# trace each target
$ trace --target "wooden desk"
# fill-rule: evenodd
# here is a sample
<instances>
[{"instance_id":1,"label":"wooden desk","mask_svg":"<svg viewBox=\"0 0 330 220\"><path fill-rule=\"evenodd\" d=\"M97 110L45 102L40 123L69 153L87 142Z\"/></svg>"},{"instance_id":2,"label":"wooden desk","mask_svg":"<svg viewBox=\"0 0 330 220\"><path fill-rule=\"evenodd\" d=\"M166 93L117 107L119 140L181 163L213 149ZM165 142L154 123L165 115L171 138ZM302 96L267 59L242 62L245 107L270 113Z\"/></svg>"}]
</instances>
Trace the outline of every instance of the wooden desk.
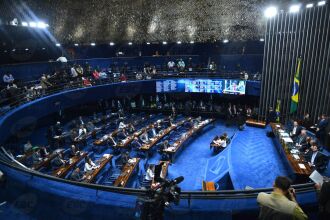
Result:
<instances>
[{"instance_id":1,"label":"wooden desk","mask_svg":"<svg viewBox=\"0 0 330 220\"><path fill-rule=\"evenodd\" d=\"M128 181L132 175L132 174L138 165L140 161L140 158L133 158L130 160L135 159L135 162L131 163L127 163L122 169L121 174L116 180L114 183L114 186L119 187L125 187Z\"/></svg>"},{"instance_id":2,"label":"wooden desk","mask_svg":"<svg viewBox=\"0 0 330 220\"><path fill-rule=\"evenodd\" d=\"M190 117L187 119L185 119L177 123L172 125L164 130L163 130L155 137L150 139L151 141L150 143L146 144L144 144L141 148L140 146L140 150L144 151L148 151L149 150L161 139L167 135L172 131L176 129L182 125L186 122L192 120L192 118Z\"/></svg>"},{"instance_id":3,"label":"wooden desk","mask_svg":"<svg viewBox=\"0 0 330 220\"><path fill-rule=\"evenodd\" d=\"M204 128L207 125L214 121L216 119L208 119L199 123L197 127L193 127L188 131L185 134L185 135L173 143L173 145L168 148L163 150L163 152L168 154L172 154L172 162L173 160L174 162L174 157L173 155L176 154L183 145L184 142L188 139L194 134L198 132Z\"/></svg>"},{"instance_id":4,"label":"wooden desk","mask_svg":"<svg viewBox=\"0 0 330 220\"><path fill-rule=\"evenodd\" d=\"M261 121L253 119L247 119L246 121L246 125L251 126L264 128L266 126L266 122L265 121Z\"/></svg>"},{"instance_id":5,"label":"wooden desk","mask_svg":"<svg viewBox=\"0 0 330 220\"><path fill-rule=\"evenodd\" d=\"M82 152L81 154L74 156L71 158L69 158L73 161L69 164L65 164L59 168L54 171L52 175L60 178L64 178L67 174L76 164L87 156L87 152Z\"/></svg>"},{"instance_id":6,"label":"wooden desk","mask_svg":"<svg viewBox=\"0 0 330 220\"><path fill-rule=\"evenodd\" d=\"M207 182L203 180L202 185L202 190L205 191L216 191L215 184L214 182Z\"/></svg>"},{"instance_id":7,"label":"wooden desk","mask_svg":"<svg viewBox=\"0 0 330 220\"><path fill-rule=\"evenodd\" d=\"M308 177L312 172L312 170L308 163L304 160L304 156L300 153L298 155L300 159L295 159L293 155L290 151L289 149L290 147L295 148L294 144L290 144L293 146L289 146L289 144L285 144L281 139L279 136L279 129L285 130L283 125L282 125L278 123L270 123L273 132L274 132L277 143L275 143L276 147L280 148L279 149L279 154L284 154L288 162L294 173L295 174L299 177L303 177L308 179ZM300 168L299 164L303 164L306 168L307 169Z\"/></svg>"},{"instance_id":8,"label":"wooden desk","mask_svg":"<svg viewBox=\"0 0 330 220\"><path fill-rule=\"evenodd\" d=\"M22 155L20 156L22 157L16 157L17 161L20 161L18 162L23 163L29 158L33 155L33 151L31 148L30 150L26 152Z\"/></svg>"},{"instance_id":9,"label":"wooden desk","mask_svg":"<svg viewBox=\"0 0 330 220\"><path fill-rule=\"evenodd\" d=\"M65 150L60 150L62 151L53 152L50 154L39 163L32 166L32 169L35 170L40 170L41 168L49 166L50 162L56 157L59 152L63 152Z\"/></svg>"},{"instance_id":10,"label":"wooden desk","mask_svg":"<svg viewBox=\"0 0 330 220\"><path fill-rule=\"evenodd\" d=\"M95 181L95 179L100 172L107 164L108 163L110 162L113 156L114 155L110 155L107 157L102 157L102 159L100 159L99 167L91 172L92 173L87 173L86 176L85 180L83 182L87 183L91 183Z\"/></svg>"}]
</instances>

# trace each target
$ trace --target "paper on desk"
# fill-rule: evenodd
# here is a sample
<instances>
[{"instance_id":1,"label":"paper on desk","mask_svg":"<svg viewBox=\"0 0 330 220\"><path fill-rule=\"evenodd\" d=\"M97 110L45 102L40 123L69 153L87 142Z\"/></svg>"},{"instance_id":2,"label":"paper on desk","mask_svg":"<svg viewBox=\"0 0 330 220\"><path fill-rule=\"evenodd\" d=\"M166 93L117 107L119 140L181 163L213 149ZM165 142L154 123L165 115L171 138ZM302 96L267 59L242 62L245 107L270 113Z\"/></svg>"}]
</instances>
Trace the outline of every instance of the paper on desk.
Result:
<instances>
[{"instance_id":1,"label":"paper on desk","mask_svg":"<svg viewBox=\"0 0 330 220\"><path fill-rule=\"evenodd\" d=\"M279 133L283 133L286 132L282 129L279 129L278 131Z\"/></svg>"},{"instance_id":2,"label":"paper on desk","mask_svg":"<svg viewBox=\"0 0 330 220\"><path fill-rule=\"evenodd\" d=\"M276 125L277 129L278 128L282 127L280 125Z\"/></svg>"},{"instance_id":3,"label":"paper on desk","mask_svg":"<svg viewBox=\"0 0 330 220\"><path fill-rule=\"evenodd\" d=\"M298 164L301 169L306 169L305 165L300 163Z\"/></svg>"},{"instance_id":4,"label":"paper on desk","mask_svg":"<svg viewBox=\"0 0 330 220\"><path fill-rule=\"evenodd\" d=\"M285 137L289 137L290 135L288 133L284 132L280 134L282 135L280 136Z\"/></svg>"},{"instance_id":5,"label":"paper on desk","mask_svg":"<svg viewBox=\"0 0 330 220\"><path fill-rule=\"evenodd\" d=\"M301 159L300 158L297 154L293 154L293 157L297 160Z\"/></svg>"},{"instance_id":6,"label":"paper on desk","mask_svg":"<svg viewBox=\"0 0 330 220\"><path fill-rule=\"evenodd\" d=\"M323 177L318 171L314 170L309 177L312 181L316 183L321 185L322 186L324 179Z\"/></svg>"},{"instance_id":7,"label":"paper on desk","mask_svg":"<svg viewBox=\"0 0 330 220\"><path fill-rule=\"evenodd\" d=\"M284 142L289 143L293 143L293 140L289 137L285 137L283 138Z\"/></svg>"}]
</instances>

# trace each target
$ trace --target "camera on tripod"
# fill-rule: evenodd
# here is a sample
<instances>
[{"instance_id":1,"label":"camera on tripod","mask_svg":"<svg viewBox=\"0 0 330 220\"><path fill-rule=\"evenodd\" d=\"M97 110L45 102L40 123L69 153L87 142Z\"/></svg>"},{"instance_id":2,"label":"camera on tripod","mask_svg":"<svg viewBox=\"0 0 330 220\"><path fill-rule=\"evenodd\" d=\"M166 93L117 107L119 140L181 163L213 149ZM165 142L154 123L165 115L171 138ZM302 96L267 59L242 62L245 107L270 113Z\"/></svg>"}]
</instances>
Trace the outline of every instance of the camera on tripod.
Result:
<instances>
[{"instance_id":1,"label":"camera on tripod","mask_svg":"<svg viewBox=\"0 0 330 220\"><path fill-rule=\"evenodd\" d=\"M177 185L184 180L183 176L178 177L172 180L167 180L160 177L161 169L161 165L155 166L154 182L151 186L151 188L147 190L146 196L138 198L138 204L140 208L139 213L136 217L140 217L141 220L163 220L165 207L169 207L171 203L178 205L180 200L181 188Z\"/></svg>"}]
</instances>

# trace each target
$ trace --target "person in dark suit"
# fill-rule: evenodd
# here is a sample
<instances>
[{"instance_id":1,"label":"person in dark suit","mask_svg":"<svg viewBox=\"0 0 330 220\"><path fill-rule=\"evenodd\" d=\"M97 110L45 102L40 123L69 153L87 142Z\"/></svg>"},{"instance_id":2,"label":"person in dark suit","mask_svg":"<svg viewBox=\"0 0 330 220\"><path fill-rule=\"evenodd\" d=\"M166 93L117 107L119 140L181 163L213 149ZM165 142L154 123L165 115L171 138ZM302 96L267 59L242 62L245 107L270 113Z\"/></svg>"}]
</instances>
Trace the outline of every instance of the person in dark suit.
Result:
<instances>
[{"instance_id":1,"label":"person in dark suit","mask_svg":"<svg viewBox=\"0 0 330 220\"><path fill-rule=\"evenodd\" d=\"M308 163L312 168L317 170L320 172L321 172L325 169L324 162L325 162L324 155L318 151L318 147L316 143L317 142L313 142L312 147L311 145L311 149L306 155L306 159Z\"/></svg>"},{"instance_id":2,"label":"person in dark suit","mask_svg":"<svg viewBox=\"0 0 330 220\"><path fill-rule=\"evenodd\" d=\"M72 173L70 177L70 180L80 182L82 181L87 177L81 172L79 167L77 167Z\"/></svg>"},{"instance_id":3,"label":"person in dark suit","mask_svg":"<svg viewBox=\"0 0 330 220\"><path fill-rule=\"evenodd\" d=\"M63 158L63 154L64 153L60 152L56 154L58 155L53 159L51 163L53 168L56 169L60 167L66 163L66 162Z\"/></svg>"},{"instance_id":4,"label":"person in dark suit","mask_svg":"<svg viewBox=\"0 0 330 220\"><path fill-rule=\"evenodd\" d=\"M293 140L297 140L295 139L300 135L302 128L303 127L299 126L298 121L294 121L293 123L293 127L290 132L290 135Z\"/></svg>"},{"instance_id":5,"label":"person in dark suit","mask_svg":"<svg viewBox=\"0 0 330 220\"><path fill-rule=\"evenodd\" d=\"M128 134L125 128L124 128L117 134L117 138L120 139L125 139L128 135Z\"/></svg>"},{"instance_id":6,"label":"person in dark suit","mask_svg":"<svg viewBox=\"0 0 330 220\"><path fill-rule=\"evenodd\" d=\"M306 152L311 148L313 141L313 139L311 137L307 136L305 140L306 141L302 141L299 143L298 141L296 144L297 147L300 152Z\"/></svg>"},{"instance_id":7,"label":"person in dark suit","mask_svg":"<svg viewBox=\"0 0 330 220\"><path fill-rule=\"evenodd\" d=\"M129 153L130 152L125 152L121 154L121 164L124 165L127 163L130 158Z\"/></svg>"},{"instance_id":8,"label":"person in dark suit","mask_svg":"<svg viewBox=\"0 0 330 220\"><path fill-rule=\"evenodd\" d=\"M148 132L148 136L151 138L154 138L157 134L156 130L153 124L151 128Z\"/></svg>"},{"instance_id":9,"label":"person in dark suit","mask_svg":"<svg viewBox=\"0 0 330 220\"><path fill-rule=\"evenodd\" d=\"M272 107L270 107L267 115L267 119L266 120L267 124L271 122L276 122L277 116L276 110L275 112Z\"/></svg>"},{"instance_id":10,"label":"person in dark suit","mask_svg":"<svg viewBox=\"0 0 330 220\"><path fill-rule=\"evenodd\" d=\"M301 122L301 125L307 129L310 129L311 126L313 126L313 123L310 117L309 113L306 113L303 118Z\"/></svg>"},{"instance_id":11,"label":"person in dark suit","mask_svg":"<svg viewBox=\"0 0 330 220\"><path fill-rule=\"evenodd\" d=\"M316 137L320 140L321 144L325 144L326 133L326 129L328 125L328 123L329 123L327 118L325 114L322 114L318 123L316 127Z\"/></svg>"},{"instance_id":12,"label":"person in dark suit","mask_svg":"<svg viewBox=\"0 0 330 220\"><path fill-rule=\"evenodd\" d=\"M142 142L137 138L139 137L135 137L131 144L132 148L134 149L138 149L142 147L143 146Z\"/></svg>"},{"instance_id":13,"label":"person in dark suit","mask_svg":"<svg viewBox=\"0 0 330 220\"><path fill-rule=\"evenodd\" d=\"M76 156L80 153L78 148L74 145L71 145L69 156L72 157Z\"/></svg>"},{"instance_id":14,"label":"person in dark suit","mask_svg":"<svg viewBox=\"0 0 330 220\"><path fill-rule=\"evenodd\" d=\"M58 121L54 127L54 129L55 135L60 136L62 135L62 132L61 123Z\"/></svg>"}]
</instances>

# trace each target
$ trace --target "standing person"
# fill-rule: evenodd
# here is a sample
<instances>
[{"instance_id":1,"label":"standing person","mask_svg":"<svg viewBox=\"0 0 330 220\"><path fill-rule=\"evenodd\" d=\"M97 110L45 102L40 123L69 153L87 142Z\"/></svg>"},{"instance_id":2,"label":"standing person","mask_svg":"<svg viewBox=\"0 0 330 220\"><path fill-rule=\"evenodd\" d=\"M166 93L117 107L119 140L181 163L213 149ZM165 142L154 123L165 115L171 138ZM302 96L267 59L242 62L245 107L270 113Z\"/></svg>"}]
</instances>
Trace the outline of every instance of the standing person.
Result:
<instances>
[{"instance_id":1,"label":"standing person","mask_svg":"<svg viewBox=\"0 0 330 220\"><path fill-rule=\"evenodd\" d=\"M328 120L325 114L322 114L318 123L316 127L316 136L320 141L323 146L325 143L326 133L326 129L328 125Z\"/></svg>"},{"instance_id":2,"label":"standing person","mask_svg":"<svg viewBox=\"0 0 330 220\"><path fill-rule=\"evenodd\" d=\"M291 188L291 181L286 177L278 176L275 181L273 191L271 194L269 194L262 192L258 194L257 201L261 206L259 215L259 219L263 220L282 219L308 219L307 215L303 211L300 207L296 200L294 188Z\"/></svg>"},{"instance_id":3,"label":"standing person","mask_svg":"<svg viewBox=\"0 0 330 220\"><path fill-rule=\"evenodd\" d=\"M322 187L320 184L316 184L315 187L317 190L318 197L319 203L319 219L322 220L330 219L330 182L328 181L324 182L323 181Z\"/></svg>"}]
</instances>

